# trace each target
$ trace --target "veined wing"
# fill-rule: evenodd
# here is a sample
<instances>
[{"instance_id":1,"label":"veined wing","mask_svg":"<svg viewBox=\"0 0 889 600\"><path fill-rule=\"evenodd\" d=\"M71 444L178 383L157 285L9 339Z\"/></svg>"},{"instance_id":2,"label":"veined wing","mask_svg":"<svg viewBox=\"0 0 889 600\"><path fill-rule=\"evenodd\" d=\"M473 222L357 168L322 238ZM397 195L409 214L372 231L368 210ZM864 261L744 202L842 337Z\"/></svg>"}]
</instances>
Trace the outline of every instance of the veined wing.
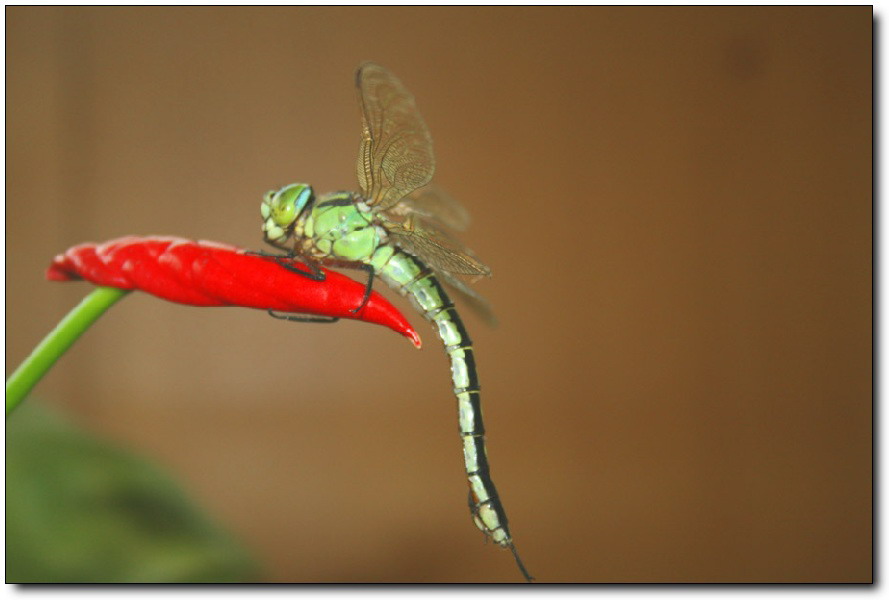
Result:
<instances>
[{"instance_id":1,"label":"veined wing","mask_svg":"<svg viewBox=\"0 0 889 600\"><path fill-rule=\"evenodd\" d=\"M434 172L434 159L431 136L418 110L413 96L394 75L381 66L374 63L365 63L357 70L356 81L362 115L362 136L357 164L357 175L362 194L370 205L383 209L389 208L414 190L428 184Z\"/></svg>"},{"instance_id":2,"label":"veined wing","mask_svg":"<svg viewBox=\"0 0 889 600\"><path fill-rule=\"evenodd\" d=\"M428 221L438 225L443 225L457 231L463 231L467 229L470 219L468 212L460 203L435 184L429 184L424 187L414 191L387 210L387 214L393 217L393 220L400 221L412 215L417 215Z\"/></svg>"},{"instance_id":3,"label":"veined wing","mask_svg":"<svg viewBox=\"0 0 889 600\"><path fill-rule=\"evenodd\" d=\"M490 276L492 270L475 257L473 252L456 239L416 217L411 217L400 223L386 223L390 241L410 254L414 255L429 266L438 271L453 275L482 276Z\"/></svg>"},{"instance_id":4,"label":"veined wing","mask_svg":"<svg viewBox=\"0 0 889 600\"><path fill-rule=\"evenodd\" d=\"M493 327L497 326L497 321L490 304L484 297L479 294L460 279L443 271L434 270L436 276L452 290L457 292L461 299L489 325Z\"/></svg>"},{"instance_id":5,"label":"veined wing","mask_svg":"<svg viewBox=\"0 0 889 600\"><path fill-rule=\"evenodd\" d=\"M426 264L442 282L458 293L462 300L491 326L496 326L497 322L489 303L457 276L462 275L476 278L491 275L491 270L475 257L474 253L457 240L416 216L411 216L400 224L390 222L386 224L390 241Z\"/></svg>"}]
</instances>

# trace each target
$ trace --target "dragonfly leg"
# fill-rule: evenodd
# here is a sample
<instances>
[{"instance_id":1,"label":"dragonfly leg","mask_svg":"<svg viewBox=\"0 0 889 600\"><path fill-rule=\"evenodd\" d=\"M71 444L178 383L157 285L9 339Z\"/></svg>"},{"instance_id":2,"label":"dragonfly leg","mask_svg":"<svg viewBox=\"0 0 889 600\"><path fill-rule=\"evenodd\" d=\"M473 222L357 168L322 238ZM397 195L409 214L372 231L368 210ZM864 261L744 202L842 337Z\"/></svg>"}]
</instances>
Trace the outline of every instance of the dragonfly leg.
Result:
<instances>
[{"instance_id":1,"label":"dragonfly leg","mask_svg":"<svg viewBox=\"0 0 889 600\"><path fill-rule=\"evenodd\" d=\"M324 281L326 276L318 264L313 261L304 258L302 263L310 269L309 273L292 265L292 261L296 260L296 256L266 255L275 258L277 263L284 268L308 278L317 281ZM354 314L362 310L367 304L371 296L373 283L375 275L375 271L374 266L364 263L341 262L343 263L333 263L333 266L353 267L361 269L367 272L368 276L363 297L359 305L355 308L349 310Z\"/></svg>"},{"instance_id":2,"label":"dragonfly leg","mask_svg":"<svg viewBox=\"0 0 889 600\"><path fill-rule=\"evenodd\" d=\"M353 313L357 313L363 309L369 301L372 291L373 282L375 277L375 270L372 265L358 261L335 260L325 261L326 265L338 268L351 269L360 269L366 271L368 276L363 297L359 305L355 308L349 311ZM309 265L311 269L311 263Z\"/></svg>"},{"instance_id":3,"label":"dragonfly leg","mask_svg":"<svg viewBox=\"0 0 889 600\"><path fill-rule=\"evenodd\" d=\"M351 310L352 313L356 313L363 309L369 300L372 290L375 273L374 267L372 265L361 263L359 267L367 272L368 276L364 295L360 304L357 308Z\"/></svg>"},{"instance_id":4,"label":"dragonfly leg","mask_svg":"<svg viewBox=\"0 0 889 600\"><path fill-rule=\"evenodd\" d=\"M304 259L303 263L310 269L311 273L306 273L306 272L280 260L276 261L283 267L294 272L316 281L323 281L327 278L325 274L315 262Z\"/></svg>"},{"instance_id":5,"label":"dragonfly leg","mask_svg":"<svg viewBox=\"0 0 889 600\"><path fill-rule=\"evenodd\" d=\"M288 321L306 323L336 323L340 318L332 317L321 317L301 316L297 314L283 313L278 313L273 310L267 310L268 314L274 318Z\"/></svg>"},{"instance_id":6,"label":"dragonfly leg","mask_svg":"<svg viewBox=\"0 0 889 600\"><path fill-rule=\"evenodd\" d=\"M313 260L296 254L292 251L285 254L275 254L262 251L248 251L244 254L266 257L271 259L285 269L315 281L325 281L326 275L319 265ZM333 266L362 269L367 272L368 276L363 297L359 305L353 309L349 310L353 313L358 313L366 306L370 298L375 274L375 270L373 266L365 263L348 261L330 261ZM312 318L308 322L326 322L328 321ZM308 267L309 271L300 268L296 265Z\"/></svg>"},{"instance_id":7,"label":"dragonfly leg","mask_svg":"<svg viewBox=\"0 0 889 600\"><path fill-rule=\"evenodd\" d=\"M292 252L285 254L279 254L269 253L262 251L247 251L245 254L270 258L280 266L294 273L315 281L325 281L326 275L317 264ZM301 265L305 265L309 270L308 272L294 265L294 263ZM303 262L297 262L301 257Z\"/></svg>"}]
</instances>

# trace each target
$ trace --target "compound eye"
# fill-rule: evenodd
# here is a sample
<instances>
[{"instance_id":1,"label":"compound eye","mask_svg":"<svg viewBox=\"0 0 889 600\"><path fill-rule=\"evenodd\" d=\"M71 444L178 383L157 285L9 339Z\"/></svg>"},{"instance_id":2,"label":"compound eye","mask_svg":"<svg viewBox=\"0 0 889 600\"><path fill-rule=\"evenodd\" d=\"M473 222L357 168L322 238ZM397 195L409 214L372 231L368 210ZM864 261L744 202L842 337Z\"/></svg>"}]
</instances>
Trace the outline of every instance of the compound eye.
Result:
<instances>
[{"instance_id":1,"label":"compound eye","mask_svg":"<svg viewBox=\"0 0 889 600\"><path fill-rule=\"evenodd\" d=\"M292 201L283 201L279 198L273 205L271 213L273 219L276 224L285 227L291 224L295 219L297 215L295 206Z\"/></svg>"},{"instance_id":2,"label":"compound eye","mask_svg":"<svg viewBox=\"0 0 889 600\"><path fill-rule=\"evenodd\" d=\"M293 184L283 188L277 192L271 200L271 215L275 223L280 226L286 228L293 224L299 215L309 202L313 195L312 187L302 184Z\"/></svg>"}]
</instances>

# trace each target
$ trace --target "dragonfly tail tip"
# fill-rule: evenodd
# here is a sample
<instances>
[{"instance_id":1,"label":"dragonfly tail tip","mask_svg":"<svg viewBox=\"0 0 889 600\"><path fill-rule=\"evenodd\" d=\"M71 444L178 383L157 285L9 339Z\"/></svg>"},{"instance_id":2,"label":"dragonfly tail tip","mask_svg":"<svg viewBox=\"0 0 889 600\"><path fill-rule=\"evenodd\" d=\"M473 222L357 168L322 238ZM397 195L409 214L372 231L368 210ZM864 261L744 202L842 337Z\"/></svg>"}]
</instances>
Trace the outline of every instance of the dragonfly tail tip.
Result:
<instances>
[{"instance_id":1,"label":"dragonfly tail tip","mask_svg":"<svg viewBox=\"0 0 889 600\"><path fill-rule=\"evenodd\" d=\"M517 564L522 574L528 583L533 582L536 578L531 575L527 570L522 561L516 549L514 544L510 543L509 548L512 553Z\"/></svg>"}]
</instances>

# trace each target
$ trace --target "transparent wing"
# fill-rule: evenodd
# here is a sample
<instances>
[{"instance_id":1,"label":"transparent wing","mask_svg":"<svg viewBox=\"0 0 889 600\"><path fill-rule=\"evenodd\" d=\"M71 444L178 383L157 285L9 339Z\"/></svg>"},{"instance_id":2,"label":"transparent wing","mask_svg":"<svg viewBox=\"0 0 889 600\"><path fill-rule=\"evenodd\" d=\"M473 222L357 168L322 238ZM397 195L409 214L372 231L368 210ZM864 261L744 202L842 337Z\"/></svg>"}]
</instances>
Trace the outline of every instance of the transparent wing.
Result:
<instances>
[{"instance_id":1,"label":"transparent wing","mask_svg":"<svg viewBox=\"0 0 889 600\"><path fill-rule=\"evenodd\" d=\"M414 190L428 184L434 172L434 159L431 136L418 110L413 96L394 75L381 66L374 63L365 63L357 70L356 81L362 115L362 134L357 165L357 175L362 194L369 204L384 209L389 208Z\"/></svg>"},{"instance_id":2,"label":"transparent wing","mask_svg":"<svg viewBox=\"0 0 889 600\"><path fill-rule=\"evenodd\" d=\"M401 200L388 210L389 215L394 215L396 220L400 220L411 215L417 215L428 221L445 226L457 231L463 231L467 229L470 219L468 212L458 201L434 184L430 184L413 192Z\"/></svg>"},{"instance_id":3,"label":"transparent wing","mask_svg":"<svg viewBox=\"0 0 889 600\"><path fill-rule=\"evenodd\" d=\"M401 224L391 223L386 225L390 241L410 254L415 256L434 269L451 275L490 276L492 270L475 257L474 253L457 240L440 230L436 229L430 223L422 221L416 217L411 217Z\"/></svg>"},{"instance_id":4,"label":"transparent wing","mask_svg":"<svg viewBox=\"0 0 889 600\"><path fill-rule=\"evenodd\" d=\"M477 314L487 323L493 327L497 325L497 320L488 301L460 279L443 271L434 271L437 277L448 286L452 291L456 291L461 299Z\"/></svg>"}]
</instances>

